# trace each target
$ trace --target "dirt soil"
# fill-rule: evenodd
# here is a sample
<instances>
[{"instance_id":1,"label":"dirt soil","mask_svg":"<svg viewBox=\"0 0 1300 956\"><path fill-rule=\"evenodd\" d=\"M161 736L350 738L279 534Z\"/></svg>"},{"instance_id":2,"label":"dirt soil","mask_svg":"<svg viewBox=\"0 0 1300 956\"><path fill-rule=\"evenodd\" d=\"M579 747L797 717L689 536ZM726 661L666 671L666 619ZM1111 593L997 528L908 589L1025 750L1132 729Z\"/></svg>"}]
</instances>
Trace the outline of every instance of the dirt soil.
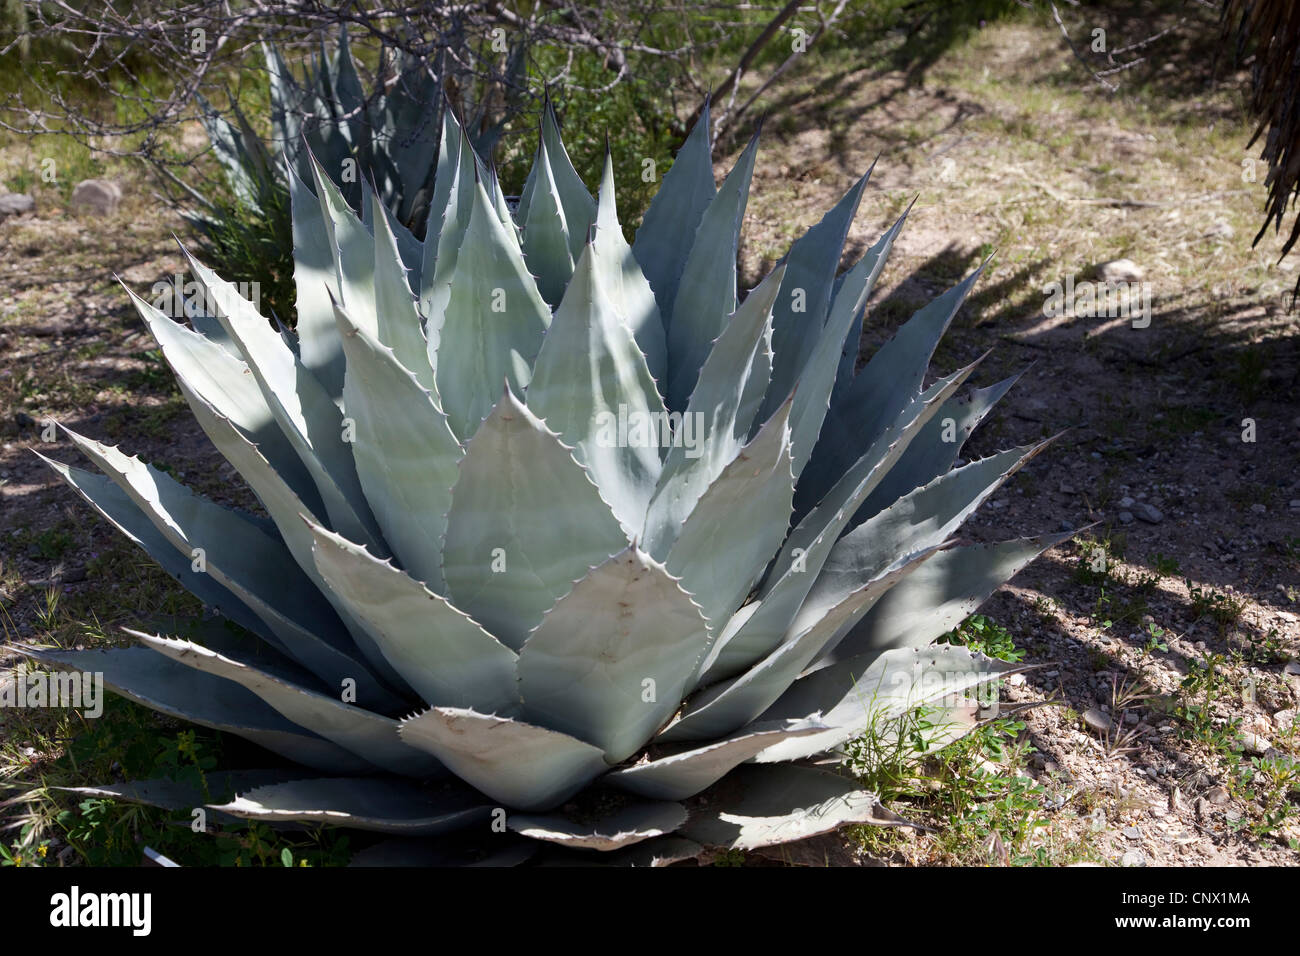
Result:
<instances>
[{"instance_id":1,"label":"dirt soil","mask_svg":"<svg viewBox=\"0 0 1300 956\"><path fill-rule=\"evenodd\" d=\"M747 288L881 155L845 254L850 264L915 197L919 197L869 308L862 348L867 355L919 306L997 251L934 361L943 374L993 349L976 376L978 385L1025 373L965 448L967 459L1066 430L965 526L974 541L1076 529L1077 537L1047 553L984 606L1040 667L1004 689L1008 703L1048 702L1023 716L1036 754L1026 769L1052 795L1044 839L1095 846L1102 860L1153 865L1296 865L1297 817L1262 833L1263 798L1232 782L1228 722L1238 718L1257 756L1295 757L1294 716L1300 689L1300 422L1296 394L1300 330L1284 296L1295 283L1294 261L1277 264L1274 238L1250 248L1264 199L1263 181L1242 181L1249 133L1232 92L1196 91L1157 103L1136 94L1109 101L1070 61L1048 29L1013 23L989 28L923 70L878 72L849 64L827 70L774 103L755 175L742 258ZM0 597L12 636L33 638L51 586L70 615L95 616L103 629L155 612L148 585L166 580L31 454L76 461L66 440L42 441L41 423L48 417L162 464L206 494L225 500L248 500L189 415L113 275L140 291L182 269L169 233L182 225L159 213L144 185L127 178L125 207L108 221L76 217L44 193L35 213L0 222ZM1128 318L1043 314L1047 283L1091 279L1095 265L1130 259L1151 289L1150 327L1136 329ZM1175 708L1195 701L1196 689L1180 686L1208 660L1217 662L1214 699L1197 736ZM900 837L877 863L941 863L928 836ZM1128 737L1109 740L1088 728L1083 713L1111 712ZM1115 685L1139 687L1139 701L1114 700ZM31 162L11 146L0 165Z\"/></svg>"}]
</instances>

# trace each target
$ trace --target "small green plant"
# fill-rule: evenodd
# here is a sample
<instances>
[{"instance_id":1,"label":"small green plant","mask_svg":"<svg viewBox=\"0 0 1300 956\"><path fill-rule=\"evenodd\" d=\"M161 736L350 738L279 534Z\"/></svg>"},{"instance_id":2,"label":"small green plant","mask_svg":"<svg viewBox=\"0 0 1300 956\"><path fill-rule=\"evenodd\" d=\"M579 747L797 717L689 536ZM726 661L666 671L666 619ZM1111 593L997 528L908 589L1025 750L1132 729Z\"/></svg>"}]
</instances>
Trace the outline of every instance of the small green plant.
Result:
<instances>
[{"instance_id":1,"label":"small green plant","mask_svg":"<svg viewBox=\"0 0 1300 956\"><path fill-rule=\"evenodd\" d=\"M1158 552L1151 556L1150 560L1156 572L1162 577L1176 576L1181 573L1181 568L1177 559L1165 556Z\"/></svg>"},{"instance_id":2,"label":"small green plant","mask_svg":"<svg viewBox=\"0 0 1300 956\"><path fill-rule=\"evenodd\" d=\"M1182 723L1181 736L1224 753L1230 752L1238 736L1240 719L1236 717L1220 718L1215 709L1215 703L1227 693L1229 686L1223 671L1226 660L1222 655L1208 654L1203 662L1190 662L1188 675L1181 681L1179 697L1174 708L1174 714Z\"/></svg>"},{"instance_id":3,"label":"small green plant","mask_svg":"<svg viewBox=\"0 0 1300 956\"><path fill-rule=\"evenodd\" d=\"M1012 637L1005 628L983 615L974 614L955 629L940 637L939 642L965 646L973 651L1013 663L1017 663L1024 659L1025 652L1016 646Z\"/></svg>"},{"instance_id":4,"label":"small green plant","mask_svg":"<svg viewBox=\"0 0 1300 956\"><path fill-rule=\"evenodd\" d=\"M1281 830L1297 815L1296 796L1300 794L1300 766L1295 759L1281 754L1272 754L1244 760L1234 754L1232 760L1234 765L1228 776L1228 787L1233 796L1249 808L1248 814L1236 825L1258 838L1279 836ZM1286 843L1293 850L1300 849L1300 841L1288 837Z\"/></svg>"},{"instance_id":5,"label":"small green plant","mask_svg":"<svg viewBox=\"0 0 1300 956\"><path fill-rule=\"evenodd\" d=\"M1228 595L1193 584L1189 579L1185 579L1184 584L1188 591L1193 615L1197 621L1208 617L1217 624L1221 632L1239 620L1244 606L1243 602Z\"/></svg>"}]
</instances>

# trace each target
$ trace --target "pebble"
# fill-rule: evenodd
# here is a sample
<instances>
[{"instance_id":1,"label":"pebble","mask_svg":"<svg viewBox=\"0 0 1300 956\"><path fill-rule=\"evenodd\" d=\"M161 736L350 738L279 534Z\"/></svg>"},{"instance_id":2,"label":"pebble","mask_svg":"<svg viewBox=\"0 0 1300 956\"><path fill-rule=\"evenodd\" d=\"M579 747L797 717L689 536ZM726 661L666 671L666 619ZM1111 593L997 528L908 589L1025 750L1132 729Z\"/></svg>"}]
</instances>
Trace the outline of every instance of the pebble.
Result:
<instances>
[{"instance_id":1,"label":"pebble","mask_svg":"<svg viewBox=\"0 0 1300 956\"><path fill-rule=\"evenodd\" d=\"M1135 499L1128 496L1126 496L1121 498L1118 503L1118 507L1123 510L1131 509L1135 503Z\"/></svg>"},{"instance_id":2,"label":"pebble","mask_svg":"<svg viewBox=\"0 0 1300 956\"><path fill-rule=\"evenodd\" d=\"M1267 513L1267 509L1266 506L1260 503L1251 504L1250 510L1254 513L1263 514Z\"/></svg>"},{"instance_id":3,"label":"pebble","mask_svg":"<svg viewBox=\"0 0 1300 956\"><path fill-rule=\"evenodd\" d=\"M1289 676L1300 676L1300 662L1290 661L1283 667L1283 674Z\"/></svg>"},{"instance_id":4,"label":"pebble","mask_svg":"<svg viewBox=\"0 0 1300 956\"><path fill-rule=\"evenodd\" d=\"M1134 849L1125 852L1121 859L1121 865L1125 867L1139 867L1145 865L1145 855L1139 850Z\"/></svg>"},{"instance_id":5,"label":"pebble","mask_svg":"<svg viewBox=\"0 0 1300 956\"><path fill-rule=\"evenodd\" d=\"M1252 732L1246 731L1241 734L1241 745L1247 754L1255 756L1262 756L1272 748L1272 743L1262 736Z\"/></svg>"},{"instance_id":6,"label":"pebble","mask_svg":"<svg viewBox=\"0 0 1300 956\"><path fill-rule=\"evenodd\" d=\"M1133 512L1139 519L1148 523L1156 524L1163 520L1163 514L1159 510L1149 503L1138 501L1133 507Z\"/></svg>"},{"instance_id":7,"label":"pebble","mask_svg":"<svg viewBox=\"0 0 1300 956\"><path fill-rule=\"evenodd\" d=\"M1128 511L1121 511L1118 515L1119 522L1124 525L1131 524L1134 520L1134 516L1132 512Z\"/></svg>"},{"instance_id":8,"label":"pebble","mask_svg":"<svg viewBox=\"0 0 1300 956\"><path fill-rule=\"evenodd\" d=\"M1122 258L1101 263L1096 266L1095 270L1100 279L1105 282L1127 282L1141 280L1144 274L1142 269L1130 259Z\"/></svg>"},{"instance_id":9,"label":"pebble","mask_svg":"<svg viewBox=\"0 0 1300 956\"><path fill-rule=\"evenodd\" d=\"M1291 510L1300 510L1300 499L1291 499L1288 506Z\"/></svg>"},{"instance_id":10,"label":"pebble","mask_svg":"<svg viewBox=\"0 0 1300 956\"><path fill-rule=\"evenodd\" d=\"M83 566L74 566L65 571L61 579L63 583L77 583L85 581L87 577L87 569Z\"/></svg>"},{"instance_id":11,"label":"pebble","mask_svg":"<svg viewBox=\"0 0 1300 956\"><path fill-rule=\"evenodd\" d=\"M1107 733L1110 729L1111 723L1106 714L1096 708L1090 708L1082 714L1084 723L1092 730L1099 734Z\"/></svg>"},{"instance_id":12,"label":"pebble","mask_svg":"<svg viewBox=\"0 0 1300 956\"><path fill-rule=\"evenodd\" d=\"M4 192L0 194L0 220L9 215L15 215L30 212L35 208L34 199L30 195Z\"/></svg>"},{"instance_id":13,"label":"pebble","mask_svg":"<svg viewBox=\"0 0 1300 956\"><path fill-rule=\"evenodd\" d=\"M82 181L75 186L69 201L69 207L75 211L89 211L101 216L109 216L116 212L122 198L122 190L116 182L100 179L89 179Z\"/></svg>"},{"instance_id":14,"label":"pebble","mask_svg":"<svg viewBox=\"0 0 1300 956\"><path fill-rule=\"evenodd\" d=\"M1141 832L1137 827L1133 826L1123 828L1121 832L1128 839L1133 840L1137 840L1141 838Z\"/></svg>"},{"instance_id":15,"label":"pebble","mask_svg":"<svg viewBox=\"0 0 1300 956\"><path fill-rule=\"evenodd\" d=\"M1202 797L1197 799L1194 805L1195 813L1198 820L1203 822L1209 817L1210 811L1210 805L1206 799Z\"/></svg>"},{"instance_id":16,"label":"pebble","mask_svg":"<svg viewBox=\"0 0 1300 956\"><path fill-rule=\"evenodd\" d=\"M1240 821L1242 816L1241 812L1230 807L1224 814L1225 818L1228 822L1233 823Z\"/></svg>"},{"instance_id":17,"label":"pebble","mask_svg":"<svg viewBox=\"0 0 1300 956\"><path fill-rule=\"evenodd\" d=\"M1221 786L1216 786L1208 791L1203 798L1211 804L1220 806L1225 805L1230 802L1230 797L1226 789Z\"/></svg>"}]
</instances>

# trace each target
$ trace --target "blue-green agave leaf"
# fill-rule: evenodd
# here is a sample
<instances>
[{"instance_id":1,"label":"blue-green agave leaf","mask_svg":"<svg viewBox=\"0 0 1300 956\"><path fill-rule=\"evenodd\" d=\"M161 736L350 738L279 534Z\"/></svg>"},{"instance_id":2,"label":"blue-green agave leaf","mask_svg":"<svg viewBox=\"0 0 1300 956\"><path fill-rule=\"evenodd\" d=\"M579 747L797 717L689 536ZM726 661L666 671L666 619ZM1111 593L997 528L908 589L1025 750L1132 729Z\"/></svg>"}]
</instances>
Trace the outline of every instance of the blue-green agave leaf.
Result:
<instances>
[{"instance_id":1,"label":"blue-green agave leaf","mask_svg":"<svg viewBox=\"0 0 1300 956\"><path fill-rule=\"evenodd\" d=\"M504 380L521 393L531 379L531 369L552 316L519 252L510 243L481 183L475 183L472 211L453 273L449 278L446 305L439 322L435 313L429 316L429 349L438 353L435 369L440 398L456 435L464 440L474 433L497 401Z\"/></svg>"},{"instance_id":2,"label":"blue-green agave leaf","mask_svg":"<svg viewBox=\"0 0 1300 956\"><path fill-rule=\"evenodd\" d=\"M373 766L365 759L288 720L249 691L235 683L184 666L142 647L79 651L18 647L23 654L51 666L87 673L102 674L105 686L122 696L158 712L208 728L235 734L296 762L326 772L363 772Z\"/></svg>"},{"instance_id":3,"label":"blue-green agave leaf","mask_svg":"<svg viewBox=\"0 0 1300 956\"><path fill-rule=\"evenodd\" d=\"M839 404L833 402L823 424L817 445L801 479L799 493L799 513L806 513L841 477L852 464L855 450L883 433L918 392L936 346L982 271L982 266L964 280L917 311L884 346L875 353L866 367L858 373Z\"/></svg>"},{"instance_id":4,"label":"blue-green agave leaf","mask_svg":"<svg viewBox=\"0 0 1300 956\"><path fill-rule=\"evenodd\" d=\"M814 352L832 330L827 325L833 285L846 238L875 163L824 217L793 244L784 259L786 267L781 290L773 307L773 371L760 418L765 419L771 415L798 383L808 383L805 371ZM826 377L828 397L848 324L856 314L856 309L853 315L842 319L845 330L838 333ZM812 454L809 446L806 453L797 453L805 460ZM858 265L863 273L871 271Z\"/></svg>"},{"instance_id":5,"label":"blue-green agave leaf","mask_svg":"<svg viewBox=\"0 0 1300 956\"><path fill-rule=\"evenodd\" d=\"M522 220L523 235L521 245L529 270L536 276L539 293L552 308L559 304L574 270L575 259L583 247L580 242L576 252L571 251L570 232L543 138L540 143L535 165L535 179L526 218Z\"/></svg>"},{"instance_id":6,"label":"blue-green agave leaf","mask_svg":"<svg viewBox=\"0 0 1300 956\"><path fill-rule=\"evenodd\" d=\"M782 280L779 266L746 298L712 347L686 410L681 415L647 514L642 547L661 561L667 555L684 522L706 490L744 446L758 403L745 404L747 388L756 367L755 359L770 339L771 306ZM759 396L768 383L763 380Z\"/></svg>"},{"instance_id":7,"label":"blue-green agave leaf","mask_svg":"<svg viewBox=\"0 0 1300 956\"><path fill-rule=\"evenodd\" d=\"M852 386L859 351L865 309L865 305L859 312L856 319L845 336L838 370L831 398L832 405L839 406L843 404ZM914 204L914 200L895 223L864 254L860 262L868 262L869 275L866 298L870 298L876 281L882 271L894 244ZM836 279L834 296L837 300L849 275L845 273Z\"/></svg>"},{"instance_id":8,"label":"blue-green agave leaf","mask_svg":"<svg viewBox=\"0 0 1300 956\"><path fill-rule=\"evenodd\" d=\"M792 403L787 401L709 486L683 524L665 562L669 572L680 577L684 587L700 605L713 633L717 634L747 596L785 536L788 525L778 517L790 514L794 491L788 421Z\"/></svg>"},{"instance_id":9,"label":"blue-green agave leaf","mask_svg":"<svg viewBox=\"0 0 1300 956\"><path fill-rule=\"evenodd\" d=\"M952 467L966 440L997 402L1015 383L1022 372L993 385L973 390L970 394L949 398L919 434L877 487L865 500L859 510L859 517L865 520L913 490L948 472Z\"/></svg>"},{"instance_id":10,"label":"blue-green agave leaf","mask_svg":"<svg viewBox=\"0 0 1300 956\"><path fill-rule=\"evenodd\" d=\"M445 592L440 552L463 449L433 396L401 363L392 352L352 322L351 315L336 307L336 317L347 360L344 394L345 422L353 428L352 441L358 477L385 540L405 569L438 593Z\"/></svg>"},{"instance_id":11,"label":"blue-green agave leaf","mask_svg":"<svg viewBox=\"0 0 1300 956\"><path fill-rule=\"evenodd\" d=\"M669 364L667 403L671 410L685 409L706 358L737 304L736 257L758 142L757 131L702 217L683 268L667 329Z\"/></svg>"},{"instance_id":12,"label":"blue-green agave leaf","mask_svg":"<svg viewBox=\"0 0 1300 956\"><path fill-rule=\"evenodd\" d=\"M617 217L612 157L607 149L599 195L595 234L593 242L597 256L596 263L608 288L615 309L622 321L632 332L638 346L643 354L650 373L660 389L667 388L667 350L665 330L653 291L624 236Z\"/></svg>"},{"instance_id":13,"label":"blue-green agave leaf","mask_svg":"<svg viewBox=\"0 0 1300 956\"><path fill-rule=\"evenodd\" d=\"M524 643L518 661L519 691L524 701L524 715L529 721L558 730L601 748L610 764L623 760L643 745L676 711L707 642L707 627L698 607L665 568L632 546L591 571L558 601Z\"/></svg>"},{"instance_id":14,"label":"blue-green agave leaf","mask_svg":"<svg viewBox=\"0 0 1300 956\"><path fill-rule=\"evenodd\" d=\"M742 767L723 780L707 806L693 813L681 832L688 838L705 845L745 850L803 839L833 830L845 824L883 822L877 795L862 789L856 781L833 773L801 766L779 765Z\"/></svg>"},{"instance_id":15,"label":"blue-green agave leaf","mask_svg":"<svg viewBox=\"0 0 1300 956\"><path fill-rule=\"evenodd\" d=\"M547 810L562 803L609 768L600 749L566 734L514 720L464 709L439 707L402 721L399 731L403 740L434 755L458 776L483 793L509 807L525 810Z\"/></svg>"},{"instance_id":16,"label":"blue-green agave leaf","mask_svg":"<svg viewBox=\"0 0 1300 956\"><path fill-rule=\"evenodd\" d=\"M706 100L699 117L652 200L633 243L633 252L653 290L665 328L670 321L682 273L692 245L683 238L694 236L716 193L712 168L709 105ZM666 379L660 380L666 388Z\"/></svg>"},{"instance_id":17,"label":"blue-green agave leaf","mask_svg":"<svg viewBox=\"0 0 1300 956\"><path fill-rule=\"evenodd\" d=\"M998 588L1046 550L1069 538L1073 532L1011 540L996 544L973 544L942 551L880 600L836 646L827 649L807 671L818 669L851 657L902 647L922 648L960 624Z\"/></svg>"},{"instance_id":18,"label":"blue-green agave leaf","mask_svg":"<svg viewBox=\"0 0 1300 956\"><path fill-rule=\"evenodd\" d=\"M397 733L398 722L341 699L347 688L340 688L340 699L289 682L271 673L230 658L189 641L156 636L126 629L149 649L190 668L232 681L255 694L287 719L391 772L413 777L431 777L439 775L440 765L426 754L402 742Z\"/></svg>"},{"instance_id":19,"label":"blue-green agave leaf","mask_svg":"<svg viewBox=\"0 0 1300 956\"><path fill-rule=\"evenodd\" d=\"M659 449L661 425L667 412L630 328L623 322L609 281L614 264L602 261L607 254L591 243L584 248L579 264L542 344L527 393L527 406L574 449L573 456L586 468L628 536L638 535L662 468Z\"/></svg>"},{"instance_id":20,"label":"blue-green agave leaf","mask_svg":"<svg viewBox=\"0 0 1300 956\"><path fill-rule=\"evenodd\" d=\"M319 201L293 167L287 165L286 172L290 191L293 241L296 323L302 364L314 375L331 398L337 401L343 392L344 357L334 324L331 298L339 298L337 274L331 242Z\"/></svg>"},{"instance_id":21,"label":"blue-green agave leaf","mask_svg":"<svg viewBox=\"0 0 1300 956\"><path fill-rule=\"evenodd\" d=\"M428 705L468 707L487 713L514 714L520 706L515 669L517 655L445 599L389 563L376 559L362 548L318 526L310 526L315 540L314 554L318 570L355 619L365 627L391 665Z\"/></svg>"},{"instance_id":22,"label":"blue-green agave leaf","mask_svg":"<svg viewBox=\"0 0 1300 956\"><path fill-rule=\"evenodd\" d=\"M468 444L453 491L443 554L443 569L450 599L508 646L517 651L544 613L588 571L627 546L627 538L590 477L565 445L508 390Z\"/></svg>"},{"instance_id":23,"label":"blue-green agave leaf","mask_svg":"<svg viewBox=\"0 0 1300 956\"><path fill-rule=\"evenodd\" d=\"M260 786L243 791L231 802L211 805L214 810L240 818L269 823L329 824L370 831L416 836L438 834L489 823L492 809L485 799L467 788L448 785L434 792L401 779L332 777L307 779Z\"/></svg>"},{"instance_id":24,"label":"blue-green agave leaf","mask_svg":"<svg viewBox=\"0 0 1300 956\"><path fill-rule=\"evenodd\" d=\"M664 742L711 739L730 733L754 720L783 694L829 641L846 628L857 622L880 596L909 574L934 552L926 551L910 557L898 567L867 581L831 607L795 620L791 633L781 645L739 677L713 685L691 698L679 719L662 732L658 739Z\"/></svg>"},{"instance_id":25,"label":"blue-green agave leaf","mask_svg":"<svg viewBox=\"0 0 1300 956\"><path fill-rule=\"evenodd\" d=\"M594 820L577 821L557 814L542 815L510 814L506 818L509 829L531 839L540 840L572 848L609 852L672 833L686 821L687 811L681 804L672 802L645 802L630 804Z\"/></svg>"},{"instance_id":26,"label":"blue-green agave leaf","mask_svg":"<svg viewBox=\"0 0 1300 956\"><path fill-rule=\"evenodd\" d=\"M833 729L814 720L776 722L766 725L751 725L732 737L672 755L649 760L608 774L605 779L611 784L648 798L664 800L684 800L710 787L734 768L770 747L788 738L808 736Z\"/></svg>"},{"instance_id":27,"label":"blue-green agave leaf","mask_svg":"<svg viewBox=\"0 0 1300 956\"><path fill-rule=\"evenodd\" d=\"M398 231L403 227L392 221L383 203L378 203L381 212L375 219L374 239L375 261L374 265L375 303L378 321L377 340L391 349L395 357L426 391L435 392L435 382L418 308L399 249ZM367 196L372 193L367 184Z\"/></svg>"},{"instance_id":28,"label":"blue-green agave leaf","mask_svg":"<svg viewBox=\"0 0 1300 956\"><path fill-rule=\"evenodd\" d=\"M1026 669L955 645L941 645L920 649L903 648L844 659L795 682L761 717L760 721L815 718L835 728L822 734L780 742L757 756L756 763L794 761L835 748L852 738L916 708L942 707L973 689Z\"/></svg>"}]
</instances>

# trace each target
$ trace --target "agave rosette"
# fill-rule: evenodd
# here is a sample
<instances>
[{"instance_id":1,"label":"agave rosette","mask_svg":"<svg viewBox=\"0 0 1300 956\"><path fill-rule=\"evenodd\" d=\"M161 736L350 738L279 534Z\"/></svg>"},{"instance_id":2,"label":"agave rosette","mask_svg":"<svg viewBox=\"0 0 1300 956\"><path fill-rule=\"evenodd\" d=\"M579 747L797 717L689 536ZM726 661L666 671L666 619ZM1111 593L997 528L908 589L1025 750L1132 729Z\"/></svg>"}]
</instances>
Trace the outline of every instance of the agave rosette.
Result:
<instances>
[{"instance_id":1,"label":"agave rosette","mask_svg":"<svg viewBox=\"0 0 1300 956\"><path fill-rule=\"evenodd\" d=\"M222 775L231 799L210 806L233 817L288 823L328 822L402 837L368 852L382 861L520 860L541 846L562 857L658 863L694 856L704 847L752 848L824 832L846 822L890 822L875 797L824 759L856 734L924 705L958 733L971 722L962 696L1014 669L964 647L932 644L1059 536L961 546L951 536L967 516L1042 445L1019 447L954 468L963 441L1013 381L964 392L972 366L923 384L932 352L978 274L924 306L855 374L863 307L907 214L838 277L842 247L866 185L865 175L742 301L737 293L736 254L758 137L715 188L705 109L629 246L617 220L610 158L595 200L571 165L548 106L534 167L515 210L447 112L423 244L396 228L382 202L367 201L359 217L318 165L312 188L291 172L298 314L297 332L276 331L233 286L190 259L211 309L180 323L132 296L205 432L259 499L266 516L246 514L197 495L156 467L65 429L102 475L51 461L50 466L202 601L241 628L198 626L135 634L139 646L96 650L28 649L49 665L102 672L113 691L165 713L244 737L308 769L297 775ZM187 800L156 781L106 785L93 791L164 805Z\"/></svg>"}]
</instances>

